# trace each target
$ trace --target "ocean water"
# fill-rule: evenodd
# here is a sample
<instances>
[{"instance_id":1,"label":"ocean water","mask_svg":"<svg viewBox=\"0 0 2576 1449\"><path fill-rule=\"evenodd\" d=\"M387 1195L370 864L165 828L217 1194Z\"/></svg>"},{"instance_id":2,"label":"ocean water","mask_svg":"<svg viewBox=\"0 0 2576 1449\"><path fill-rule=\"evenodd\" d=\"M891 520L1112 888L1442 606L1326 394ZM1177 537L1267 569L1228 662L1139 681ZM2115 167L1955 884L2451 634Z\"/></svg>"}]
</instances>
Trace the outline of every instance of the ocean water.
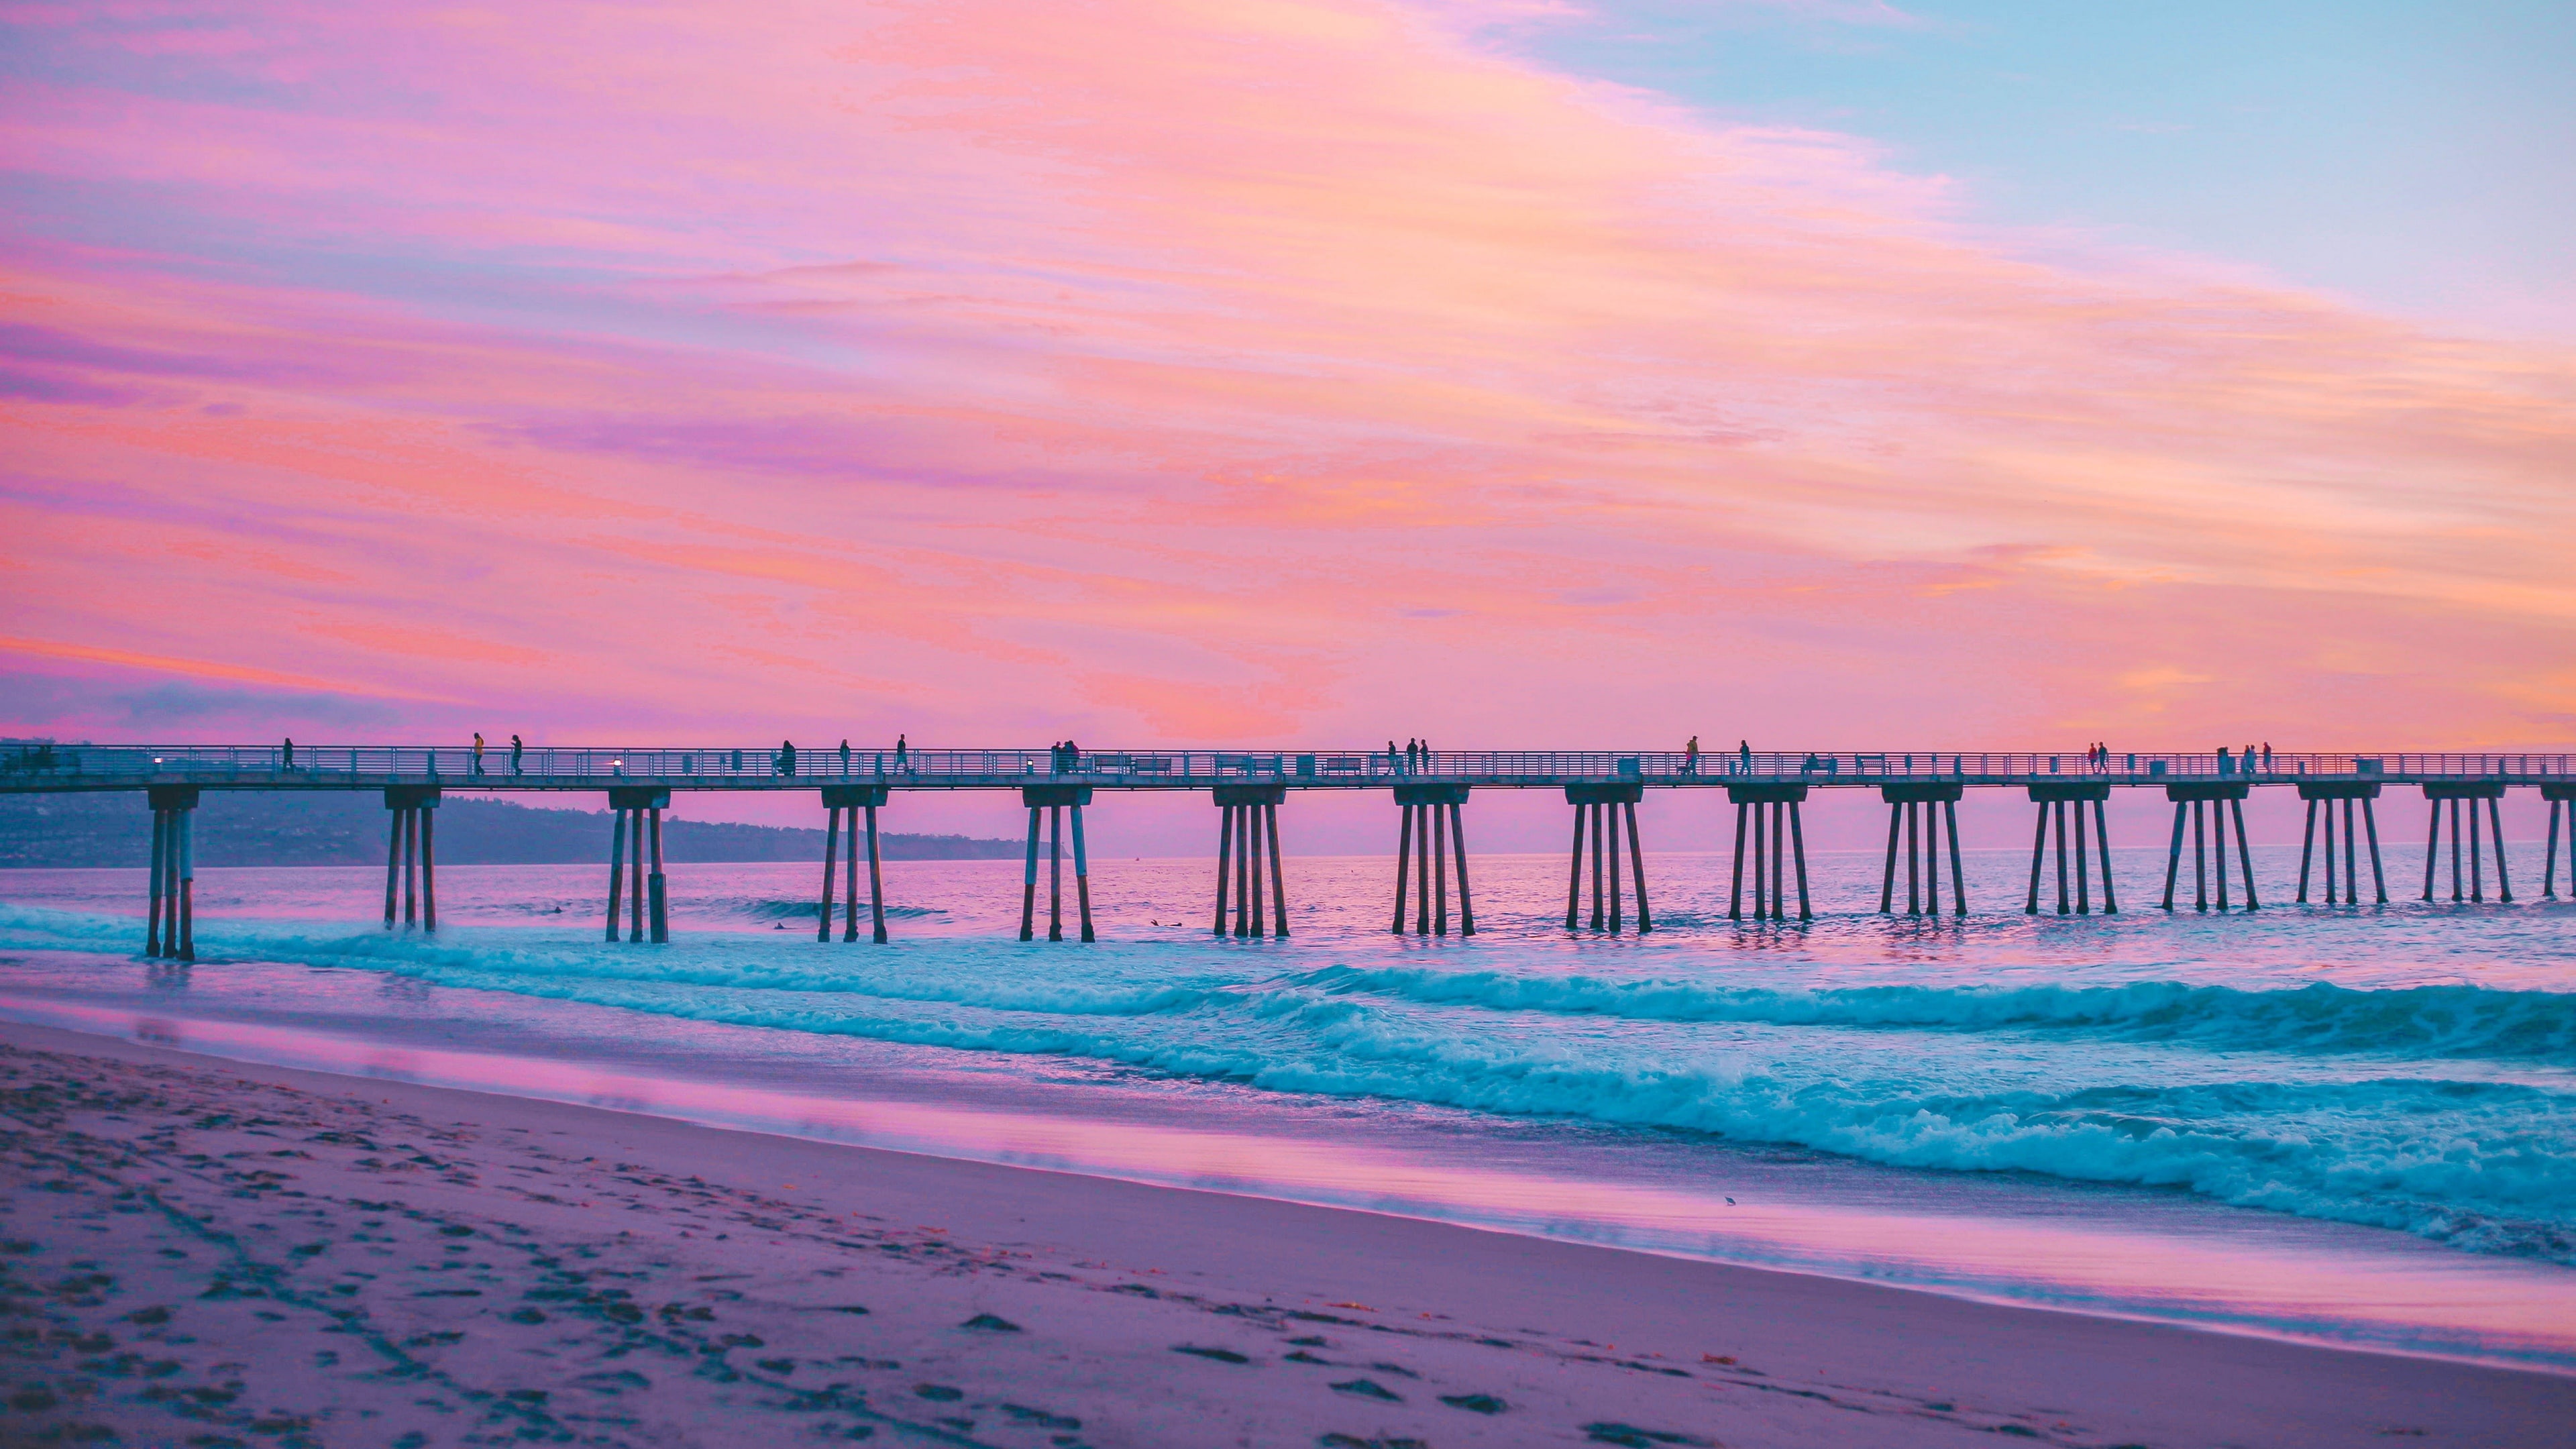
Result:
<instances>
[{"instance_id":1,"label":"ocean water","mask_svg":"<svg viewBox=\"0 0 2576 1449\"><path fill-rule=\"evenodd\" d=\"M141 871L0 871L0 1014L253 1058L617 1105L740 1126L1396 1212L2081 1311L2576 1370L2576 906L2540 901L2340 907L2286 905L2295 852L2257 852L2266 908L2226 915L2152 909L2160 852L2118 852L2123 914L2024 917L2018 853L1972 853L1970 917L1879 917L1874 855L1818 856L1813 924L1728 922L1723 857L1650 855L1653 934L1566 933L1559 858L1478 857L1476 938L1391 936L1391 864L1381 859L1290 859L1291 939L1214 939L1206 861L1099 861L1093 886L1099 943L1017 943L1017 862L895 862L887 870L892 945L815 941L815 866L687 866L672 875L672 944L603 943L604 871L590 867L449 867L436 938L380 929L381 871L209 870L198 880L200 962L184 968L140 960Z\"/></svg>"}]
</instances>

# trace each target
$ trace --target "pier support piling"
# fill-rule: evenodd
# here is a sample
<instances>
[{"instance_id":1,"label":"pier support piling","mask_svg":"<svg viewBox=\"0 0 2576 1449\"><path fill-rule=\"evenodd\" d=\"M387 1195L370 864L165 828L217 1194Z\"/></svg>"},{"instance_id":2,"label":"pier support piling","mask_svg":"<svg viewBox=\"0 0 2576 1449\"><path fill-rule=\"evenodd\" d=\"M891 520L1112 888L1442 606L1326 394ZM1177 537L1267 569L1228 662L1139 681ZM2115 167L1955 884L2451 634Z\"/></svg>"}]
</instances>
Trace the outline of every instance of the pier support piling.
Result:
<instances>
[{"instance_id":1,"label":"pier support piling","mask_svg":"<svg viewBox=\"0 0 2576 1449\"><path fill-rule=\"evenodd\" d=\"M607 942L620 941L620 911L625 911L625 940L636 943L668 941L668 891L664 865L661 812L668 807L669 790L659 787L611 787L608 791L612 825L608 898L604 937ZM830 890L830 868L827 861L825 891ZM826 923L830 913L827 899L823 913Z\"/></svg>"},{"instance_id":2,"label":"pier support piling","mask_svg":"<svg viewBox=\"0 0 2576 1449\"><path fill-rule=\"evenodd\" d=\"M2566 840L2569 857L2571 894L2576 894L2576 783L2559 784L2553 783L2539 786L2549 815L2543 898L2556 899L2557 864L2562 840Z\"/></svg>"},{"instance_id":3,"label":"pier support piling","mask_svg":"<svg viewBox=\"0 0 2576 1449\"><path fill-rule=\"evenodd\" d=\"M187 961L195 960L193 933L193 817L201 792L196 786L150 786L146 792L153 822L146 957Z\"/></svg>"},{"instance_id":4,"label":"pier support piling","mask_svg":"<svg viewBox=\"0 0 2576 1449\"><path fill-rule=\"evenodd\" d=\"M877 811L890 798L890 787L882 784L826 785L819 790L827 814L826 847L817 936L818 943L831 941L835 895L841 900L842 942L855 943L859 938L858 886L864 847L870 912L870 940L877 944L887 943ZM846 835L846 865L842 865L842 840ZM655 811L657 841L659 810ZM657 930L656 941L667 938Z\"/></svg>"},{"instance_id":5,"label":"pier support piling","mask_svg":"<svg viewBox=\"0 0 2576 1449\"><path fill-rule=\"evenodd\" d=\"M2209 910L2213 868L2217 893L2216 909L2230 910L2227 845L2231 814L2238 841L2237 858L2245 910L2259 909L2259 898L2251 868L2250 853L2244 842L2241 804L2251 787L2246 781L2173 783L2165 787L2166 798L2174 805L2175 815L2162 908L2173 910L2182 839L2187 818L2193 841L2196 910Z\"/></svg>"},{"instance_id":6,"label":"pier support piling","mask_svg":"<svg viewBox=\"0 0 2576 1449\"><path fill-rule=\"evenodd\" d=\"M2042 880L2054 832L2056 914L2093 914L2093 886L2098 878L2103 914L2118 913L2107 828L2106 804L2111 786L2105 781L2033 784L2027 787L2028 797L2037 809L2025 914L2038 914ZM2171 863L2178 867L2181 824L2178 817ZM1954 815L1951 820L1954 876L1958 860ZM2093 816L2089 829L2086 818L2088 806Z\"/></svg>"},{"instance_id":7,"label":"pier support piling","mask_svg":"<svg viewBox=\"0 0 2576 1449\"><path fill-rule=\"evenodd\" d=\"M2484 862L2487 839L2492 836L2498 899L2508 904L2513 900L2507 866L2500 811L2504 781L2425 782L2422 789L2430 810L2422 900L2434 899L2444 807L2448 805L2451 900L2485 901ZM2465 853L2462 842L2462 815L2465 807L2467 832Z\"/></svg>"},{"instance_id":8,"label":"pier support piling","mask_svg":"<svg viewBox=\"0 0 2576 1449\"><path fill-rule=\"evenodd\" d=\"M1222 785L1215 787L1212 798L1221 815L1217 873L1218 896L1215 935L1226 935L1227 887L1233 883L1235 910L1234 935L1247 938L1290 935L1278 830L1278 806L1284 799L1284 785ZM1399 880L1398 927L1400 931L1404 889Z\"/></svg>"},{"instance_id":9,"label":"pier support piling","mask_svg":"<svg viewBox=\"0 0 2576 1449\"><path fill-rule=\"evenodd\" d=\"M2309 901L2313 860L2326 904L2358 904L2359 836L2367 831L2377 904L2387 904L2388 898L2375 821L2375 807L2382 785L2355 781L2299 782L2297 790L2306 807L2297 901ZM2337 805L2342 811L2340 834L2342 859L2337 865ZM2240 849L2243 841L2241 818L2239 826Z\"/></svg>"},{"instance_id":10,"label":"pier support piling","mask_svg":"<svg viewBox=\"0 0 2576 1449\"><path fill-rule=\"evenodd\" d=\"M1088 893L1087 847L1081 810L1092 802L1093 787L1069 785L1035 785L1020 787L1024 807L1030 811L1020 941L1033 940L1041 815L1046 817L1049 860L1048 941L1063 941L1063 837L1066 811L1070 811L1075 855L1079 941L1092 943L1096 938Z\"/></svg>"},{"instance_id":11,"label":"pier support piling","mask_svg":"<svg viewBox=\"0 0 2576 1449\"><path fill-rule=\"evenodd\" d=\"M1964 885L1958 866L1960 849L1956 836L1956 805L1964 791L1960 783L1891 783L1880 787L1881 800L1889 807L1889 831L1882 883L1881 914L1892 914L1901 839L1907 894L1907 916L1941 914L1942 840L1946 824L1949 833L1948 846L1956 914L1965 915Z\"/></svg>"},{"instance_id":12,"label":"pier support piling","mask_svg":"<svg viewBox=\"0 0 2576 1449\"><path fill-rule=\"evenodd\" d=\"M1565 796L1574 813L1573 871L1570 886L1566 929L1575 930L1580 911L1583 854L1589 830L1592 872L1591 929L1617 934L1625 928L1626 902L1633 893L1639 934L1652 930L1635 806L1642 801L1642 784L1605 782L1565 785ZM1621 844L1623 814L1626 838L1624 859Z\"/></svg>"},{"instance_id":13,"label":"pier support piling","mask_svg":"<svg viewBox=\"0 0 2576 1449\"><path fill-rule=\"evenodd\" d=\"M1461 808L1467 801L1469 786L1448 784L1397 784L1392 791L1400 812L1397 889L1392 934L1404 934L1406 927L1408 856L1414 891L1413 932L1421 936L1447 936L1449 927L1449 882L1453 863L1457 882L1459 935L1476 935Z\"/></svg>"},{"instance_id":14,"label":"pier support piling","mask_svg":"<svg viewBox=\"0 0 2576 1449\"><path fill-rule=\"evenodd\" d=\"M384 804L389 814L389 829L385 926L389 930L397 926L397 886L401 899L400 923L406 926L417 924L425 931L436 930L434 814L441 797L440 786L388 786L384 788Z\"/></svg>"},{"instance_id":15,"label":"pier support piling","mask_svg":"<svg viewBox=\"0 0 2576 1449\"><path fill-rule=\"evenodd\" d=\"M1773 783L1726 786L1730 801L1738 810L1729 918L1743 919L1746 840L1749 832L1753 845L1752 871L1754 920L1785 920L1786 855L1793 855L1800 908L1797 919L1808 922L1813 916L1803 844L1802 807L1809 787L1804 784Z\"/></svg>"}]
</instances>

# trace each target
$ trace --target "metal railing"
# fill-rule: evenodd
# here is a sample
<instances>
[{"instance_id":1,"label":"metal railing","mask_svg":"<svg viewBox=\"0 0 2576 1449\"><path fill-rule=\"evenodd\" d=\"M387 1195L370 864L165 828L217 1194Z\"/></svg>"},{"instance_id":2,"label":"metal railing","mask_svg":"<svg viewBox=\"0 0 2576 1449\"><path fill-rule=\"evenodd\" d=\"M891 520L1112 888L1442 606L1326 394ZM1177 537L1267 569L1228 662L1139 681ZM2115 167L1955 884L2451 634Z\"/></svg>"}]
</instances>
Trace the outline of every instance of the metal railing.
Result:
<instances>
[{"instance_id":1,"label":"metal railing","mask_svg":"<svg viewBox=\"0 0 2576 1449\"><path fill-rule=\"evenodd\" d=\"M1524 787L1605 781L1679 787L1753 783L1803 783L1823 787L1947 781L2001 786L2082 778L2131 785L2234 780L2274 785L2321 779L2408 782L2461 780L2554 781L2576 777L2576 753L2141 753L1920 751L1734 752L1627 751L1179 750L880 749L503 747L344 745L244 746L157 746L0 740L0 790L107 788L156 783L321 788L402 784L495 789L596 789L623 783L699 788L775 789L841 782L882 783L901 788L994 788L1038 782L1130 789L1189 788L1243 782L1322 788L1418 782Z\"/></svg>"}]
</instances>

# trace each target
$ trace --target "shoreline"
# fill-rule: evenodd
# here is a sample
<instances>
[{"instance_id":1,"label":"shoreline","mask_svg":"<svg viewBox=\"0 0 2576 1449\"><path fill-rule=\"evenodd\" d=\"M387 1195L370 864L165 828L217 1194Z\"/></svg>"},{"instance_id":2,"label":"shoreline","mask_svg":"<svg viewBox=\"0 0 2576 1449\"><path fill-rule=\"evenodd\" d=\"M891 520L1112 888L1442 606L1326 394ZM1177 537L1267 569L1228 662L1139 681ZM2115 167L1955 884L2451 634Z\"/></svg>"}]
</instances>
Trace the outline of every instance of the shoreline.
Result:
<instances>
[{"instance_id":1,"label":"shoreline","mask_svg":"<svg viewBox=\"0 0 2576 1449\"><path fill-rule=\"evenodd\" d=\"M328 1311L401 1323L411 1371L455 1380L448 1412L407 1409L416 1388L314 1371L315 1333L353 1330L250 1317L229 1345L246 1388L311 1401L274 1407L331 1443L367 1414L371 1439L450 1443L476 1405L545 1402L560 1421L614 1400L607 1442L694 1443L689 1427L716 1399L816 1422L981 1443L1029 1442L1040 1417L1089 1425L1052 1442L1203 1443L1222 1437L1263 1444L1626 1442L1593 1429L1734 1443L1921 1443L1996 1431L2074 1445L2196 1443L2258 1431L2267 1444L2336 1444L2386 1434L2484 1444L2545 1442L2576 1414L2576 1380L2540 1371L2333 1347L1942 1295L1367 1212L725 1129L587 1106L245 1063L45 1027L0 1023L11 1092L45 1071L165 1099L158 1135L75 1111L59 1129L109 1138L167 1180L160 1216L122 1210L105 1186L33 1191L47 1134L13 1116L9 1235L130 1272L173 1273L155 1237L221 1218L250 1266L285 1283L376 1256L425 1274L449 1257L434 1237L378 1250L347 1220L385 1207L542 1258L603 1254L672 1293L672 1323L624 1324L602 1307L574 1334L513 1321L514 1303L564 1288L485 1262L483 1286L424 1304L366 1277L298 1291ZM602 1395L582 1385L635 1356L668 1359L695 1309L758 1319L750 1334L785 1376L756 1368L749 1343L676 1355L700 1371ZM132 1385L97 1377L57 1411L140 1428L166 1413ZM327 1129L254 1144L215 1120L282 1103ZM55 1303L87 1332L126 1337L140 1296L120 1288L87 1309ZM687 1300L705 1272L749 1270L758 1309ZM321 1139L436 1136L427 1167ZM870 1313L837 1318L791 1301L827 1283L859 1289ZM217 1148L283 1158L254 1188L225 1184ZM840 1409L796 1408L808 1372L836 1363ZM99 1207L100 1242L35 1227ZM172 1329L202 1309L204 1285L178 1302ZM958 1328L981 1313L1022 1325L1013 1331ZM560 1135L601 1163L535 1147ZM576 1205L623 1200L614 1221Z\"/></svg>"}]
</instances>

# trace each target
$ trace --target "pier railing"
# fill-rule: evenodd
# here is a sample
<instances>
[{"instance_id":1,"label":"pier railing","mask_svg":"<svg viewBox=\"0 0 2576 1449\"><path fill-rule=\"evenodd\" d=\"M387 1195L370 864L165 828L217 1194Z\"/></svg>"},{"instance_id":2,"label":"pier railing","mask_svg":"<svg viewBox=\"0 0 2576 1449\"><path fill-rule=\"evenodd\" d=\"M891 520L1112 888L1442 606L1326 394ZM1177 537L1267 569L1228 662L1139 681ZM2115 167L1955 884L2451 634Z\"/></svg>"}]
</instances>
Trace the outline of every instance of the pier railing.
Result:
<instances>
[{"instance_id":1,"label":"pier railing","mask_svg":"<svg viewBox=\"0 0 2576 1449\"><path fill-rule=\"evenodd\" d=\"M104 789L163 783L291 788L357 788L401 784L493 789L598 789L628 783L716 789L802 788L844 780L908 789L1000 788L1029 783L1079 784L1112 789L1189 789L1227 783L1277 783L1293 788L1367 787L1412 782L1530 788L1592 782L1630 782L1669 788L1795 782L1826 788L1944 780L1976 785L2015 785L2081 778L2131 786L2220 779L2282 785L2321 778L2412 783L2470 780L2538 783L2576 778L2576 754L2528 752L2230 754L2117 752L2098 760L2085 752L1871 751L1442 751L1291 749L1268 750L784 749L777 747L526 747L334 745L258 746L172 746L0 741L0 790Z\"/></svg>"}]
</instances>

